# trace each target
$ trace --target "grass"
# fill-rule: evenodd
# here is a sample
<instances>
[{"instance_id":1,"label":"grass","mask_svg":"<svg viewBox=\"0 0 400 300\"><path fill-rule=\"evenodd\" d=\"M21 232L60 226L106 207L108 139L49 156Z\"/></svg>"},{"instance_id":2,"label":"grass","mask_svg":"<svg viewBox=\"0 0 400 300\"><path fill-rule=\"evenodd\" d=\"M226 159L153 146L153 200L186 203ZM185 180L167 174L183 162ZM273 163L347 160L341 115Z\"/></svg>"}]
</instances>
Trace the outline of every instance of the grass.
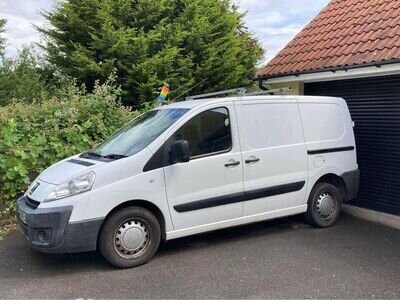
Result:
<instances>
[{"instance_id":1,"label":"grass","mask_svg":"<svg viewBox=\"0 0 400 300\"><path fill-rule=\"evenodd\" d=\"M0 240L4 239L10 232L16 229L16 223L15 218L11 217L6 218L0 219Z\"/></svg>"},{"instance_id":2,"label":"grass","mask_svg":"<svg viewBox=\"0 0 400 300\"><path fill-rule=\"evenodd\" d=\"M2 196L1 189L1 181L0 184L0 240L3 240L9 233L17 228L16 220L15 215L12 208L7 206L4 201Z\"/></svg>"}]
</instances>

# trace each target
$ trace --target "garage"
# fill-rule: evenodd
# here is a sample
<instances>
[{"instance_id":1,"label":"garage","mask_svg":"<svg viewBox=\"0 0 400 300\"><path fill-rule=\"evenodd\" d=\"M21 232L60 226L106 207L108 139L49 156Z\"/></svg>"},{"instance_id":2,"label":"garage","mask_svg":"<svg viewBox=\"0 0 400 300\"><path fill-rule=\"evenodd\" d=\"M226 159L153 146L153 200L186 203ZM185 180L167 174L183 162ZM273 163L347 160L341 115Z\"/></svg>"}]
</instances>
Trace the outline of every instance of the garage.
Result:
<instances>
[{"instance_id":1,"label":"garage","mask_svg":"<svg viewBox=\"0 0 400 300\"><path fill-rule=\"evenodd\" d=\"M361 178L359 196L353 203L360 206L399 215L400 211L400 75L395 76L388 76L309 83L304 84L304 95L318 95L343 97L347 101L355 126L358 161L361 172Z\"/></svg>"}]
</instances>

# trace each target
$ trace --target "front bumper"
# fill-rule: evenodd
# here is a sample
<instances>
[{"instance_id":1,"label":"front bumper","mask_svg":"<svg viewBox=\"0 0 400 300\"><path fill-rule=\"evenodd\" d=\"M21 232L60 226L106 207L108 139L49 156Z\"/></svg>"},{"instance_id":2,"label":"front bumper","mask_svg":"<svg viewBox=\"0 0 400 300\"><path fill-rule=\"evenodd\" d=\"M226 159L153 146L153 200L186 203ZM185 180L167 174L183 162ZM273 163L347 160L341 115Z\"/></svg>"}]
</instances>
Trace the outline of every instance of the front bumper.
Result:
<instances>
[{"instance_id":1,"label":"front bumper","mask_svg":"<svg viewBox=\"0 0 400 300\"><path fill-rule=\"evenodd\" d=\"M98 234L104 219L88 220L80 222L69 223L69 219L73 210L73 206L67 206L52 208L38 208L34 207L26 196L22 196L17 202L16 210L17 218L21 231L32 248L42 252L53 253L67 253L91 251L96 250Z\"/></svg>"}]
</instances>

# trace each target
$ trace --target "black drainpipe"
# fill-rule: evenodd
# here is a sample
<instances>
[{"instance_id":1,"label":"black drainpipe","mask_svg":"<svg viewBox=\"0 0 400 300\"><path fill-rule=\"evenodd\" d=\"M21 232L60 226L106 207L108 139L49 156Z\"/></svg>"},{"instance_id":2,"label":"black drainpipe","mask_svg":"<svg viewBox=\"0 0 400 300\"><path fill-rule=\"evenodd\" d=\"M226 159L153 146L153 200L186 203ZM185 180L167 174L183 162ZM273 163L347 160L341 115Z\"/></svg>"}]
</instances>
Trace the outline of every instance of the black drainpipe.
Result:
<instances>
[{"instance_id":1,"label":"black drainpipe","mask_svg":"<svg viewBox=\"0 0 400 300\"><path fill-rule=\"evenodd\" d=\"M263 80L261 79L262 80L258 80L259 86L260 89L266 91L264 90L268 90L268 88L266 88L263 84Z\"/></svg>"}]
</instances>

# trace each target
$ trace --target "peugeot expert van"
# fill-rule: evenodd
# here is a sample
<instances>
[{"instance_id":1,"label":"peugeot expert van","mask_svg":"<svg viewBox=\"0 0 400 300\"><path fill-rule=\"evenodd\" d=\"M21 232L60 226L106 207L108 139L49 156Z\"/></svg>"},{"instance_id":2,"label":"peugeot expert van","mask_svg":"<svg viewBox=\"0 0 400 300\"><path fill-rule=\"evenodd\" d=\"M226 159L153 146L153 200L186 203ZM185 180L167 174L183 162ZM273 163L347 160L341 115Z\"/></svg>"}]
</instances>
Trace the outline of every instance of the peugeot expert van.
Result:
<instances>
[{"instance_id":1,"label":"peugeot expert van","mask_svg":"<svg viewBox=\"0 0 400 300\"><path fill-rule=\"evenodd\" d=\"M145 263L155 254L161 240L170 240L186 236L233 226L304 213L307 221L318 227L329 227L338 220L342 203L357 197L359 178L352 119L345 101L339 98L280 96L241 96L222 98L186 101L156 108L137 117L100 145L88 151L63 160L46 169L31 185L23 197L17 200L17 217L20 227L30 246L42 252L67 253L99 250L110 263L117 267L133 267Z\"/></svg>"}]
</instances>

